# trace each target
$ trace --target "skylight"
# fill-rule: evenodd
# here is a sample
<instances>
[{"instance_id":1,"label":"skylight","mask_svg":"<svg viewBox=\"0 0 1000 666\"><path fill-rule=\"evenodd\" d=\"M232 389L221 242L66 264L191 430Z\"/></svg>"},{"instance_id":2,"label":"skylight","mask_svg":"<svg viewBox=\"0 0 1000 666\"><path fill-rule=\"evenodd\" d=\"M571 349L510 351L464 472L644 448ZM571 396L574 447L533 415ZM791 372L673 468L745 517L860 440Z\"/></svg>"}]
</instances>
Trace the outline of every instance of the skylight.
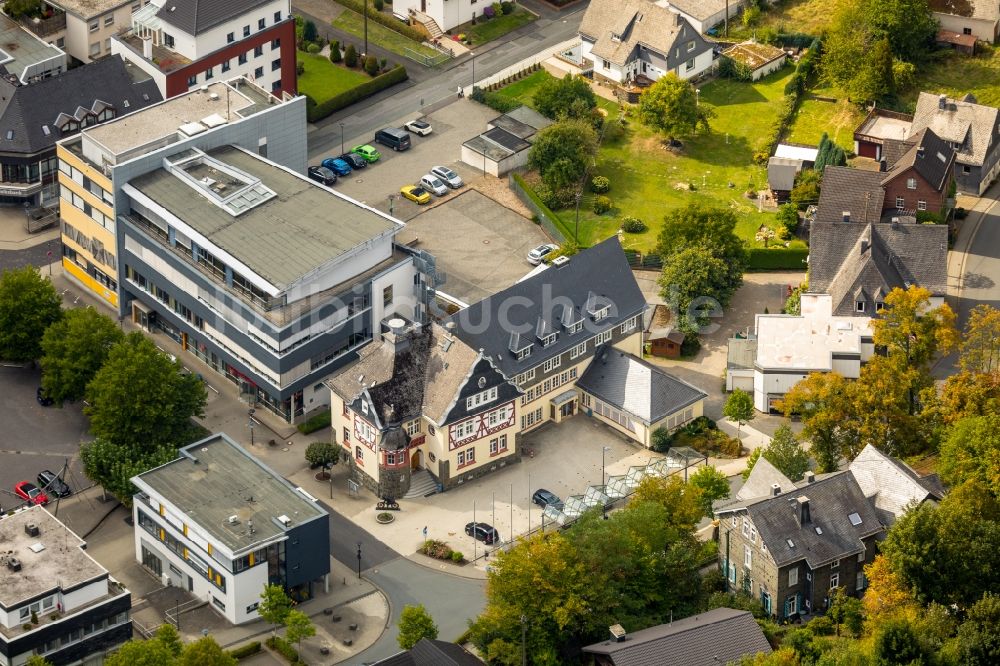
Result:
<instances>
[{"instance_id":1,"label":"skylight","mask_svg":"<svg viewBox=\"0 0 1000 666\"><path fill-rule=\"evenodd\" d=\"M855 512L856 513L850 513L848 517L852 525L855 526L861 525L863 521L859 514Z\"/></svg>"},{"instance_id":2,"label":"skylight","mask_svg":"<svg viewBox=\"0 0 1000 666\"><path fill-rule=\"evenodd\" d=\"M822 535L823 533L821 527L817 526L816 525L815 530L818 535Z\"/></svg>"},{"instance_id":3,"label":"skylight","mask_svg":"<svg viewBox=\"0 0 1000 666\"><path fill-rule=\"evenodd\" d=\"M795 545L792 539L786 539L786 541L787 545L791 548L793 548L796 546Z\"/></svg>"}]
</instances>

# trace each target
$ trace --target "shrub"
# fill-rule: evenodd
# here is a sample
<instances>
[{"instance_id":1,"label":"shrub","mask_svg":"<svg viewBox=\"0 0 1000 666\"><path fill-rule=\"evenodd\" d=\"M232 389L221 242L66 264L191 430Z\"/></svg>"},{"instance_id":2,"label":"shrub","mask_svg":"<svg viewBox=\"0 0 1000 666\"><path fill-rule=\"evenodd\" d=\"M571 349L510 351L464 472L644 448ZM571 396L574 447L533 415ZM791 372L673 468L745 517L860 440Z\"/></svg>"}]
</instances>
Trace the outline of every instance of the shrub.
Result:
<instances>
[{"instance_id":1,"label":"shrub","mask_svg":"<svg viewBox=\"0 0 1000 666\"><path fill-rule=\"evenodd\" d=\"M297 76L302 76L305 71L305 66L303 61L298 60L296 64L296 70Z\"/></svg>"},{"instance_id":2,"label":"shrub","mask_svg":"<svg viewBox=\"0 0 1000 666\"><path fill-rule=\"evenodd\" d=\"M621 228L627 233L643 233L647 228L643 221L638 218L631 216L624 216L621 221Z\"/></svg>"},{"instance_id":3,"label":"shrub","mask_svg":"<svg viewBox=\"0 0 1000 666\"><path fill-rule=\"evenodd\" d=\"M488 6L483 9L483 16L487 19L492 19L497 13L493 6Z\"/></svg>"},{"instance_id":4,"label":"shrub","mask_svg":"<svg viewBox=\"0 0 1000 666\"><path fill-rule=\"evenodd\" d=\"M344 58L344 62L347 67L353 68L357 66L358 62L358 54L353 44L351 44L346 47Z\"/></svg>"},{"instance_id":5,"label":"shrub","mask_svg":"<svg viewBox=\"0 0 1000 666\"><path fill-rule=\"evenodd\" d=\"M607 212L611 209L611 201L609 197L602 195L595 197L593 204L593 211L597 214L603 214Z\"/></svg>"},{"instance_id":6,"label":"shrub","mask_svg":"<svg viewBox=\"0 0 1000 666\"><path fill-rule=\"evenodd\" d=\"M364 66L364 71L374 78L379 72L378 60L376 56L372 55L368 55L365 59Z\"/></svg>"},{"instance_id":7,"label":"shrub","mask_svg":"<svg viewBox=\"0 0 1000 666\"><path fill-rule=\"evenodd\" d=\"M439 540L429 539L424 541L418 549L420 553L436 559L447 560L452 558L452 550L447 543Z\"/></svg>"},{"instance_id":8,"label":"shrub","mask_svg":"<svg viewBox=\"0 0 1000 666\"><path fill-rule=\"evenodd\" d=\"M292 645L282 637L276 636L272 636L266 640L265 644L271 649L279 653L290 663L294 664L299 662L299 657L298 653Z\"/></svg>"},{"instance_id":9,"label":"shrub","mask_svg":"<svg viewBox=\"0 0 1000 666\"><path fill-rule=\"evenodd\" d=\"M305 20L303 28L303 40L307 43L314 42L317 37L317 28L314 22L310 20Z\"/></svg>"},{"instance_id":10,"label":"shrub","mask_svg":"<svg viewBox=\"0 0 1000 666\"><path fill-rule=\"evenodd\" d=\"M665 427L659 427L651 434L651 446L654 451L664 453L672 446L673 436Z\"/></svg>"},{"instance_id":11,"label":"shrub","mask_svg":"<svg viewBox=\"0 0 1000 666\"><path fill-rule=\"evenodd\" d=\"M610 181L607 177L601 176L595 176L591 182L591 191L600 194L607 193L610 189Z\"/></svg>"},{"instance_id":12,"label":"shrub","mask_svg":"<svg viewBox=\"0 0 1000 666\"><path fill-rule=\"evenodd\" d=\"M942 223L942 216L938 213L932 211L922 210L924 211L918 210L916 213L916 222L922 224L938 224Z\"/></svg>"},{"instance_id":13,"label":"shrub","mask_svg":"<svg viewBox=\"0 0 1000 666\"><path fill-rule=\"evenodd\" d=\"M339 448L330 442L318 441L309 444L305 453L305 459L309 463L311 468L315 468L330 465L336 464L339 457Z\"/></svg>"},{"instance_id":14,"label":"shrub","mask_svg":"<svg viewBox=\"0 0 1000 666\"><path fill-rule=\"evenodd\" d=\"M380 59L379 60L379 67L380 71L384 71L386 68L388 64L388 62L386 58L382 58Z\"/></svg>"},{"instance_id":15,"label":"shrub","mask_svg":"<svg viewBox=\"0 0 1000 666\"><path fill-rule=\"evenodd\" d=\"M315 55L320 52L321 48L318 44L313 42L314 43L309 43L306 49L307 53Z\"/></svg>"},{"instance_id":16,"label":"shrub","mask_svg":"<svg viewBox=\"0 0 1000 666\"><path fill-rule=\"evenodd\" d=\"M307 99L307 118L309 122L315 122L324 118L339 110L408 78L406 70L401 64L396 67L359 85L349 89L327 100L321 104L316 104L314 100Z\"/></svg>"},{"instance_id":17,"label":"shrub","mask_svg":"<svg viewBox=\"0 0 1000 666\"><path fill-rule=\"evenodd\" d=\"M373 5L375 9L375 10L380 12L383 11L384 7L384 0L374 0Z\"/></svg>"},{"instance_id":18,"label":"shrub","mask_svg":"<svg viewBox=\"0 0 1000 666\"><path fill-rule=\"evenodd\" d=\"M298 424L297 429L304 434L308 434L330 426L331 422L331 415L330 410L325 409L302 423Z\"/></svg>"},{"instance_id":19,"label":"shrub","mask_svg":"<svg viewBox=\"0 0 1000 666\"><path fill-rule=\"evenodd\" d=\"M514 2L505 0L505 1L500 2L503 14L507 15L514 12L516 7Z\"/></svg>"},{"instance_id":20,"label":"shrub","mask_svg":"<svg viewBox=\"0 0 1000 666\"><path fill-rule=\"evenodd\" d=\"M259 653L261 649L261 643L258 641L254 641L229 651L228 654L235 659L240 660Z\"/></svg>"},{"instance_id":21,"label":"shrub","mask_svg":"<svg viewBox=\"0 0 1000 666\"><path fill-rule=\"evenodd\" d=\"M807 628L816 636L828 636L834 634L834 625L832 620L827 616L818 616L809 621Z\"/></svg>"},{"instance_id":22,"label":"shrub","mask_svg":"<svg viewBox=\"0 0 1000 666\"><path fill-rule=\"evenodd\" d=\"M330 55L329 55L331 62L338 63L342 61L343 57L340 49L340 45L339 41L333 40L330 45Z\"/></svg>"},{"instance_id":23,"label":"shrub","mask_svg":"<svg viewBox=\"0 0 1000 666\"><path fill-rule=\"evenodd\" d=\"M968 212L965 208L961 207L957 207L954 211L954 215L957 220L963 220L968 216Z\"/></svg>"},{"instance_id":24,"label":"shrub","mask_svg":"<svg viewBox=\"0 0 1000 666\"><path fill-rule=\"evenodd\" d=\"M370 6L366 6L368 0L335 0L340 4L354 11L359 14L366 12L369 18L398 33L418 42L422 42L426 37L424 33L400 21L393 16L384 13Z\"/></svg>"},{"instance_id":25,"label":"shrub","mask_svg":"<svg viewBox=\"0 0 1000 666\"><path fill-rule=\"evenodd\" d=\"M495 92L486 91L476 86L469 98L475 101L481 103L501 113L506 113L522 105L517 100L501 95Z\"/></svg>"},{"instance_id":26,"label":"shrub","mask_svg":"<svg viewBox=\"0 0 1000 666\"><path fill-rule=\"evenodd\" d=\"M455 563L462 563L465 559L463 554L459 551L452 551L450 556L451 560Z\"/></svg>"}]
</instances>

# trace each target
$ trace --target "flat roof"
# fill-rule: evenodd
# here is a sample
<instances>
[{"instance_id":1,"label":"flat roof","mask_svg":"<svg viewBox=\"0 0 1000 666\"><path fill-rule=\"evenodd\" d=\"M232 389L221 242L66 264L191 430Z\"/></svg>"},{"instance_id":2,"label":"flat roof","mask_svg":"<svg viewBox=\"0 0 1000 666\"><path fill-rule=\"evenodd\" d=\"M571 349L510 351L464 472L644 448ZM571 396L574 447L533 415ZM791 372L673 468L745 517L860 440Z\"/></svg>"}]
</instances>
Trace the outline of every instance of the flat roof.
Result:
<instances>
[{"instance_id":1,"label":"flat roof","mask_svg":"<svg viewBox=\"0 0 1000 666\"><path fill-rule=\"evenodd\" d=\"M201 121L211 118L211 122L233 122L258 112L264 103L283 103L272 97L273 102L260 98L259 89L246 85L240 78L232 80L232 86L227 82L216 82L116 119L85 130L81 133L84 141L90 140L117 156L138 147L146 146L162 138L177 134L184 125L201 124L205 132L210 126Z\"/></svg>"},{"instance_id":2,"label":"flat roof","mask_svg":"<svg viewBox=\"0 0 1000 666\"><path fill-rule=\"evenodd\" d=\"M21 571L12 571L5 563L0 563L0 605L8 609L15 607L24 601L59 588L65 590L108 575L108 571L81 549L86 544L81 538L49 513L44 507L34 506L0 519L0 547L6 557L8 550L21 564ZM24 531L27 524L35 524L39 530L39 536L31 536Z\"/></svg>"},{"instance_id":3,"label":"flat roof","mask_svg":"<svg viewBox=\"0 0 1000 666\"><path fill-rule=\"evenodd\" d=\"M868 118L857 131L857 133L886 140L904 140L908 137L913 121L876 114Z\"/></svg>"},{"instance_id":4,"label":"flat roof","mask_svg":"<svg viewBox=\"0 0 1000 666\"><path fill-rule=\"evenodd\" d=\"M757 353L755 366L761 369L789 369L808 371L832 370L832 355L836 353L861 354L862 337L872 336L871 321L870 317L832 316L832 298L827 294L814 294L801 300L802 316L756 314Z\"/></svg>"},{"instance_id":5,"label":"flat roof","mask_svg":"<svg viewBox=\"0 0 1000 666\"><path fill-rule=\"evenodd\" d=\"M774 157L778 158L793 159L811 162L815 162L818 155L818 148L813 147L780 143L776 148Z\"/></svg>"},{"instance_id":6,"label":"flat roof","mask_svg":"<svg viewBox=\"0 0 1000 666\"><path fill-rule=\"evenodd\" d=\"M186 516L212 539L236 553L281 536L286 529L279 521L279 516L290 519L289 528L326 516L327 512L301 494L286 480L264 465L224 434L216 434L180 449L178 459L133 478L132 482L142 491L156 494ZM230 516L237 516L234 523L229 522Z\"/></svg>"},{"instance_id":7,"label":"flat roof","mask_svg":"<svg viewBox=\"0 0 1000 666\"><path fill-rule=\"evenodd\" d=\"M0 14L0 62L10 73L16 75L21 81L25 69L32 65L62 56L65 64L65 55L62 50L39 39L33 34L5 15Z\"/></svg>"},{"instance_id":8,"label":"flat roof","mask_svg":"<svg viewBox=\"0 0 1000 666\"><path fill-rule=\"evenodd\" d=\"M63 9L64 11L88 18L98 16L113 9L132 3L136 0L45 0L50 4Z\"/></svg>"},{"instance_id":9,"label":"flat roof","mask_svg":"<svg viewBox=\"0 0 1000 666\"><path fill-rule=\"evenodd\" d=\"M235 216L167 169L161 168L135 178L127 184L151 199L276 288L279 292L316 269L331 261L349 254L373 240L397 230L403 226L391 217L244 150L231 146L224 146L205 153L208 157L260 180L260 184L275 195Z\"/></svg>"}]
</instances>

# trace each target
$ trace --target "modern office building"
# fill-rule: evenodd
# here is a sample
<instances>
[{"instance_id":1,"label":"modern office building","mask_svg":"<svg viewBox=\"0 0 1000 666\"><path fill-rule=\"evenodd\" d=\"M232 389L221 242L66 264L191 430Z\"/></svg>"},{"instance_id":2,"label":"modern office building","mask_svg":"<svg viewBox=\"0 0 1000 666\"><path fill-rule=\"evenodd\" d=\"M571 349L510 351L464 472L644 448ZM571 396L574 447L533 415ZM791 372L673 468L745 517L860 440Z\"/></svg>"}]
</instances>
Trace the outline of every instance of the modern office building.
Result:
<instances>
[{"instance_id":1,"label":"modern office building","mask_svg":"<svg viewBox=\"0 0 1000 666\"><path fill-rule=\"evenodd\" d=\"M105 654L132 637L130 592L110 576L107 570L86 553L86 543L41 506L34 506L0 518L0 666L20 666L32 655L39 655L55 666L75 664L100 664Z\"/></svg>"},{"instance_id":2,"label":"modern office building","mask_svg":"<svg viewBox=\"0 0 1000 666\"><path fill-rule=\"evenodd\" d=\"M21 80L32 67L21 54L17 69L0 78L0 205L55 207L59 202L58 165L56 142L75 135L83 128L94 126L161 101L161 95L149 77L120 58L110 57L87 66L64 71L57 67L47 75L25 82Z\"/></svg>"},{"instance_id":3,"label":"modern office building","mask_svg":"<svg viewBox=\"0 0 1000 666\"><path fill-rule=\"evenodd\" d=\"M136 559L165 583L180 587L205 600L231 623L238 624L257 619L260 595L266 584L281 585L296 602L312 598L315 585L326 579L330 570L329 514L307 492L292 485L224 435L214 435L180 449L180 458L131 479L139 492L133 498Z\"/></svg>"},{"instance_id":4,"label":"modern office building","mask_svg":"<svg viewBox=\"0 0 1000 666\"><path fill-rule=\"evenodd\" d=\"M296 93L296 60L295 27L289 0L151 0L148 4L132 12L130 29L119 32L110 39L111 52L121 55L146 71L156 82L164 97L172 97L216 80L245 76L273 94Z\"/></svg>"}]
</instances>

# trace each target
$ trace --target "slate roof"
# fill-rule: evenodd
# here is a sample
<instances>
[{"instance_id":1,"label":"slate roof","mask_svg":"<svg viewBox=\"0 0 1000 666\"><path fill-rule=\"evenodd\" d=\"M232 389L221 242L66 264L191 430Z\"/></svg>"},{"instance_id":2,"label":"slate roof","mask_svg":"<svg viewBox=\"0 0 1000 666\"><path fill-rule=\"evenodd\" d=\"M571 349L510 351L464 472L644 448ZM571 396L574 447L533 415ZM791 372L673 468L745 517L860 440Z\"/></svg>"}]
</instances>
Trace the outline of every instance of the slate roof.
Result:
<instances>
[{"instance_id":1,"label":"slate roof","mask_svg":"<svg viewBox=\"0 0 1000 666\"><path fill-rule=\"evenodd\" d=\"M778 484L784 493L791 490L795 484L769 461L762 456L758 459L744 484L736 494L737 499L746 500L770 496L773 484Z\"/></svg>"},{"instance_id":2,"label":"slate roof","mask_svg":"<svg viewBox=\"0 0 1000 666\"><path fill-rule=\"evenodd\" d=\"M726 0L669 0L667 4L688 15L700 21L704 21L720 13L724 14L727 7ZM709 25L704 25L705 30L714 26Z\"/></svg>"},{"instance_id":3,"label":"slate roof","mask_svg":"<svg viewBox=\"0 0 1000 666\"><path fill-rule=\"evenodd\" d=\"M864 550L863 540L886 529L852 474L844 471L796 484L796 489L776 496L720 503L713 511L718 515L746 510L778 568L804 559L812 570L832 561L854 555ZM800 525L797 518L799 498L808 498L809 520ZM852 525L851 514L857 514L858 524Z\"/></svg>"},{"instance_id":4,"label":"slate roof","mask_svg":"<svg viewBox=\"0 0 1000 666\"><path fill-rule=\"evenodd\" d=\"M945 187L952 170L955 152L950 145L939 137L931 129L925 128L901 142L891 140L885 143L887 149L892 144L893 153L897 150L901 153L886 165L892 167L883 180L883 186L901 173L912 168L937 190L942 191Z\"/></svg>"},{"instance_id":5,"label":"slate roof","mask_svg":"<svg viewBox=\"0 0 1000 666\"><path fill-rule=\"evenodd\" d=\"M409 650L397 654L372 664L372 666L482 666L484 662L454 643L423 638Z\"/></svg>"},{"instance_id":6,"label":"slate roof","mask_svg":"<svg viewBox=\"0 0 1000 666\"><path fill-rule=\"evenodd\" d=\"M928 499L940 501L945 493L936 474L922 477L902 461L884 454L869 443L851 463L849 468L865 496L873 503L883 522L890 523L903 514L910 505L917 505Z\"/></svg>"},{"instance_id":7,"label":"slate roof","mask_svg":"<svg viewBox=\"0 0 1000 666\"><path fill-rule=\"evenodd\" d=\"M0 77L0 152L34 154L53 147L57 141L77 133L73 131L63 133L55 123L61 114L82 118L85 111L99 112L107 104L115 109L117 117L162 101L162 97L154 81L149 77L137 83L130 74L131 67L119 56L111 56L28 85L16 85Z\"/></svg>"},{"instance_id":8,"label":"slate roof","mask_svg":"<svg viewBox=\"0 0 1000 666\"><path fill-rule=\"evenodd\" d=\"M825 167L815 223L843 223L843 212L849 212L851 222L875 222L880 219L884 197L882 181L886 174L879 172L836 166Z\"/></svg>"},{"instance_id":9,"label":"slate roof","mask_svg":"<svg viewBox=\"0 0 1000 666\"><path fill-rule=\"evenodd\" d=\"M245 15L260 6L267 4L270 0L165 0L156 17L190 35L198 35L232 19Z\"/></svg>"},{"instance_id":10,"label":"slate roof","mask_svg":"<svg viewBox=\"0 0 1000 666\"><path fill-rule=\"evenodd\" d=\"M479 353L452 336L437 323L410 333L410 347L396 355L392 342L379 338L360 350L358 360L344 368L325 382L335 393L350 404L366 392L378 411L390 403L394 406L397 418L405 421L424 414L436 423L443 423L449 409L480 357ZM377 421L383 416L380 412L375 415Z\"/></svg>"},{"instance_id":11,"label":"slate roof","mask_svg":"<svg viewBox=\"0 0 1000 666\"><path fill-rule=\"evenodd\" d=\"M639 44L666 56L673 46L679 34L686 28L692 37L699 33L680 15L645 0L592 0L583 17L579 32L595 42L590 52L596 57L605 59L618 65L624 65L631 60ZM611 35L618 35L621 39L613 39Z\"/></svg>"},{"instance_id":12,"label":"slate roof","mask_svg":"<svg viewBox=\"0 0 1000 666\"><path fill-rule=\"evenodd\" d=\"M612 237L571 257L565 265L554 266L478 302L452 316L449 320L456 323L455 335L471 348L481 350L509 378L541 364L547 359L561 354L573 347L642 313L646 306L645 298L638 286L617 237ZM557 336L555 342L545 347L540 344L535 334L539 319L547 319ZM567 313L583 321L582 331L570 334L561 322ZM531 345L532 349L528 356L520 360L510 348L515 335L520 346ZM596 321L586 310L590 303L608 307L608 315Z\"/></svg>"},{"instance_id":13,"label":"slate roof","mask_svg":"<svg viewBox=\"0 0 1000 666\"><path fill-rule=\"evenodd\" d=\"M584 654L606 655L615 666L716 666L740 661L743 656L761 653L770 654L771 648L750 612L726 608L717 608L701 614L626 634L625 639L619 643L609 640L584 647Z\"/></svg>"},{"instance_id":14,"label":"slate roof","mask_svg":"<svg viewBox=\"0 0 1000 666\"><path fill-rule=\"evenodd\" d=\"M866 313L875 313L874 304L897 287L905 289L910 284L916 284L929 290L933 296L944 296L947 290L947 242L948 230L946 225L874 223L870 224L815 222L810 229L810 271L809 292L831 294L834 314L844 316L855 314L855 301L860 300L867 302Z\"/></svg>"},{"instance_id":15,"label":"slate roof","mask_svg":"<svg viewBox=\"0 0 1000 666\"><path fill-rule=\"evenodd\" d=\"M604 345L595 352L594 359L577 381L577 388L588 393L617 408L635 416L648 425L656 423L676 412L707 397L705 392L643 360L608 345Z\"/></svg>"},{"instance_id":16,"label":"slate roof","mask_svg":"<svg viewBox=\"0 0 1000 666\"><path fill-rule=\"evenodd\" d=\"M972 102L944 98L944 109L939 108L941 96L921 91L916 105L911 132L915 132L928 127L943 140L957 146L957 154L956 161L963 164L982 165L996 143L995 131L998 121L998 109Z\"/></svg>"}]
</instances>

